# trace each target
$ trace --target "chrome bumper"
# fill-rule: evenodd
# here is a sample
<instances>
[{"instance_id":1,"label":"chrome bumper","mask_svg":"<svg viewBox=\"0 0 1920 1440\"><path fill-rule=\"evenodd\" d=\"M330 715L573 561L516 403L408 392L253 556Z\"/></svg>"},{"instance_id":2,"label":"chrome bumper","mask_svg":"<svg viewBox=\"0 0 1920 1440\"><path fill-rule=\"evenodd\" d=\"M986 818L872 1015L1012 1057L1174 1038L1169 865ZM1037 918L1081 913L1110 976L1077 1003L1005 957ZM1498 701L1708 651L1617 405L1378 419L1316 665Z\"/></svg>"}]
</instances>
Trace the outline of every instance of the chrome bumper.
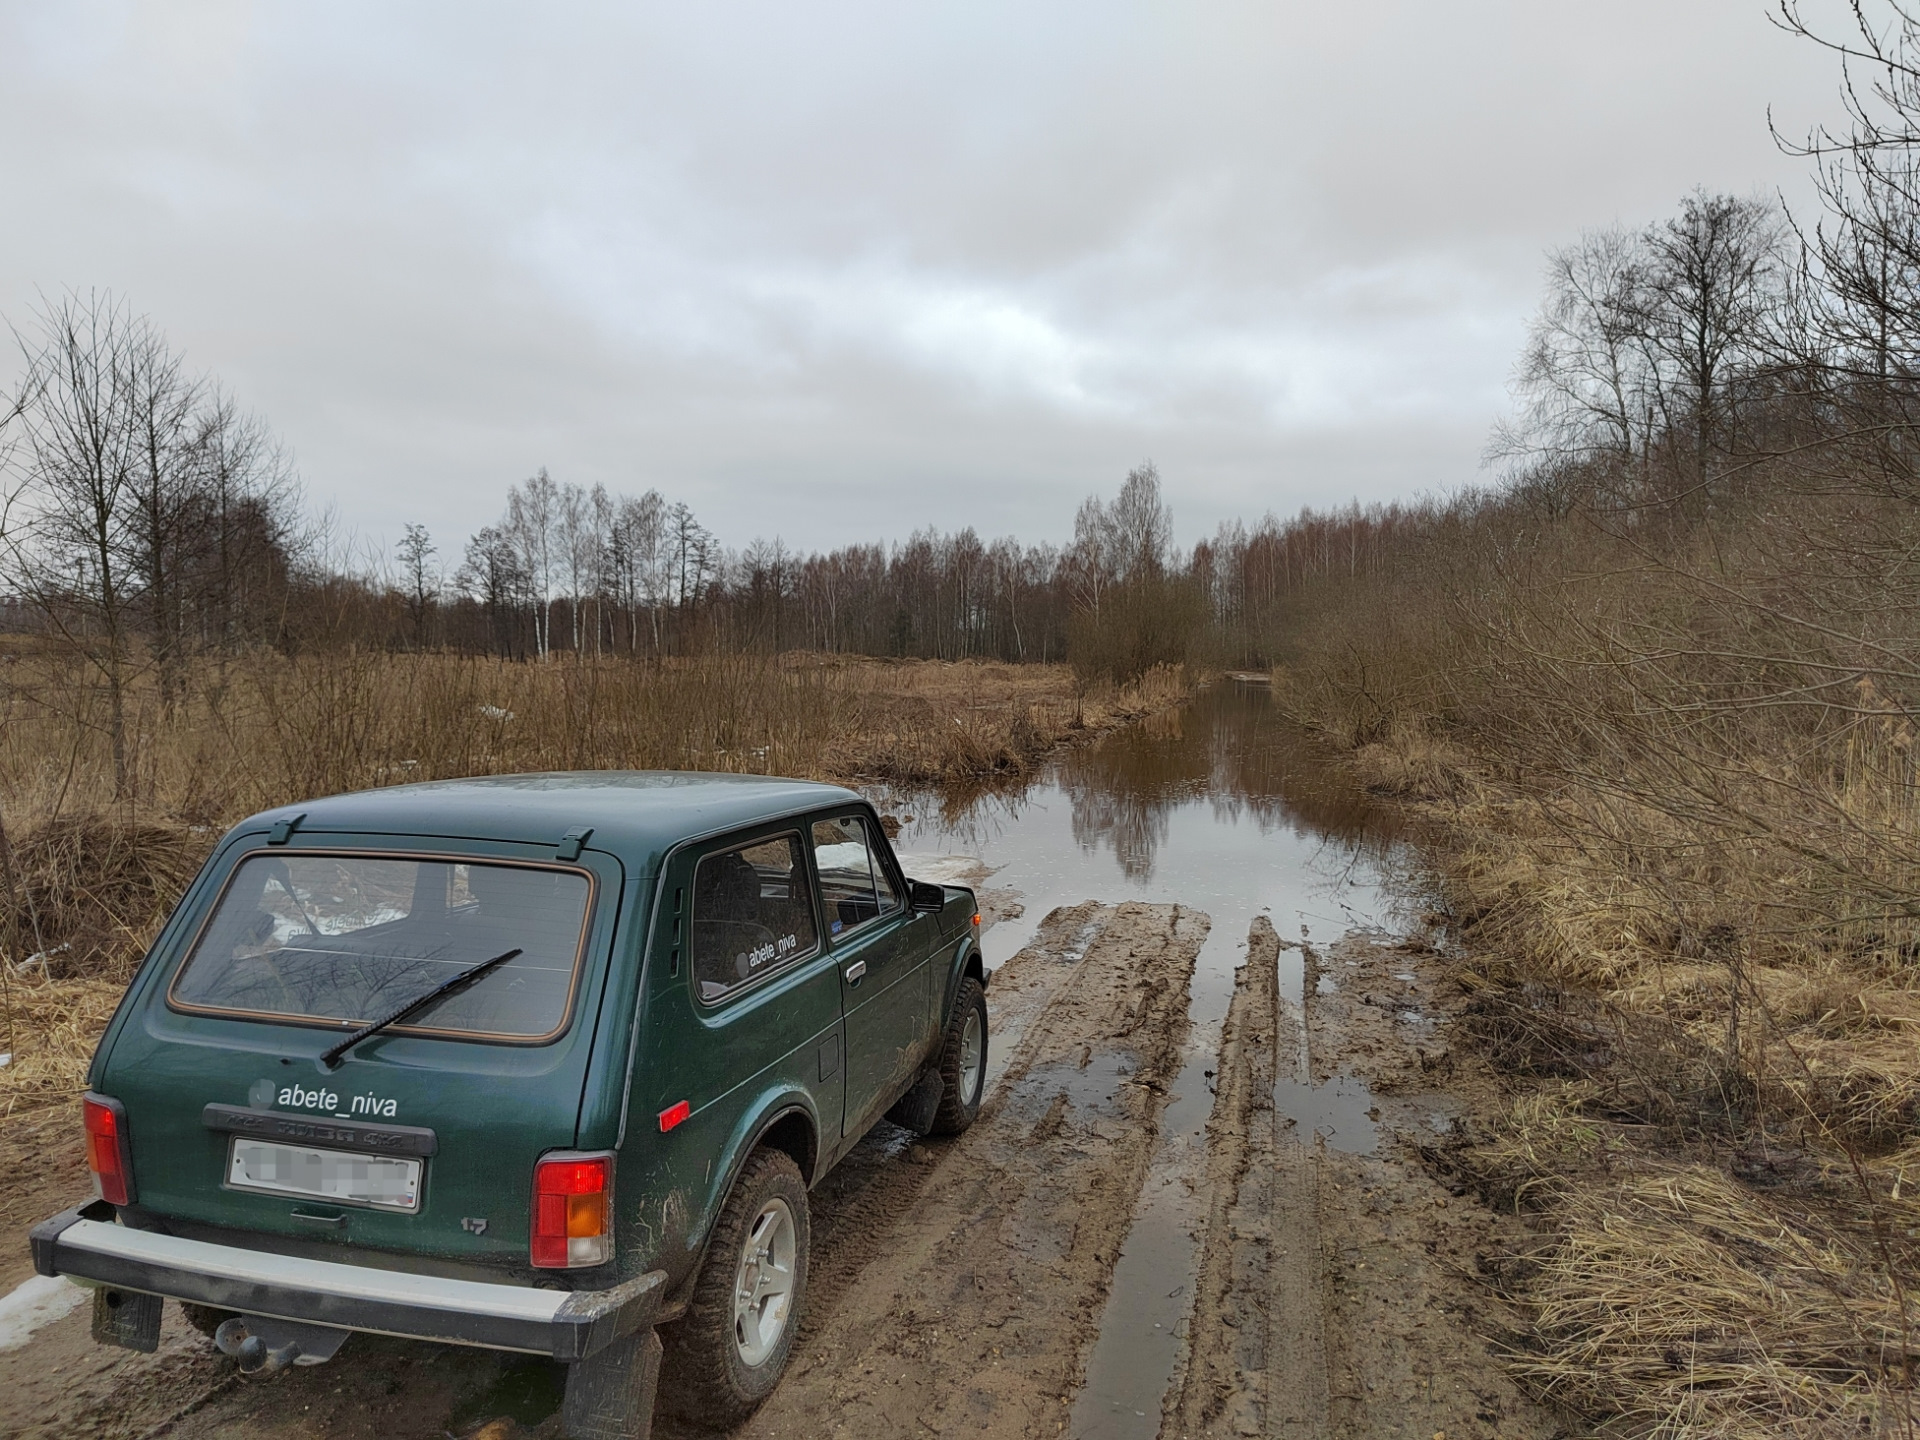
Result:
<instances>
[{"instance_id":1,"label":"chrome bumper","mask_svg":"<svg viewBox=\"0 0 1920 1440\"><path fill-rule=\"evenodd\" d=\"M194 1240L117 1225L111 1205L96 1201L45 1220L29 1233L36 1271L243 1313L375 1333L545 1355L574 1363L654 1321L663 1296L665 1273L655 1271L607 1290L570 1292L445 1278L297 1257Z\"/></svg>"}]
</instances>

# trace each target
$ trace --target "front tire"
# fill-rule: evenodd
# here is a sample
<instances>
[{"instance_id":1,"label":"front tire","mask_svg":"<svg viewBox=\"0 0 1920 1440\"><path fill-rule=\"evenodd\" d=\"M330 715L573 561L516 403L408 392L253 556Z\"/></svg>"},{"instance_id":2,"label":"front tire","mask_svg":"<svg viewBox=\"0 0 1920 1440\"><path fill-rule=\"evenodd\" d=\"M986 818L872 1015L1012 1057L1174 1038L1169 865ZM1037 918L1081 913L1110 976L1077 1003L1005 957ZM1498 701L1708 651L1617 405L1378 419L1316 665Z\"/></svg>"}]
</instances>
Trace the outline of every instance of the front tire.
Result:
<instances>
[{"instance_id":1,"label":"front tire","mask_svg":"<svg viewBox=\"0 0 1920 1440\"><path fill-rule=\"evenodd\" d=\"M805 1298L810 1241L807 1191L796 1163L785 1153L764 1148L750 1155L716 1223L685 1315L662 1332L665 1348L660 1397L670 1412L705 1428L726 1429L742 1423L776 1388L792 1351Z\"/></svg>"},{"instance_id":2,"label":"front tire","mask_svg":"<svg viewBox=\"0 0 1920 1440\"><path fill-rule=\"evenodd\" d=\"M944 1090L930 1133L951 1136L967 1129L977 1116L983 1096L988 1055L988 1017L984 989L976 978L967 975L962 981L951 1013L939 1061Z\"/></svg>"}]
</instances>

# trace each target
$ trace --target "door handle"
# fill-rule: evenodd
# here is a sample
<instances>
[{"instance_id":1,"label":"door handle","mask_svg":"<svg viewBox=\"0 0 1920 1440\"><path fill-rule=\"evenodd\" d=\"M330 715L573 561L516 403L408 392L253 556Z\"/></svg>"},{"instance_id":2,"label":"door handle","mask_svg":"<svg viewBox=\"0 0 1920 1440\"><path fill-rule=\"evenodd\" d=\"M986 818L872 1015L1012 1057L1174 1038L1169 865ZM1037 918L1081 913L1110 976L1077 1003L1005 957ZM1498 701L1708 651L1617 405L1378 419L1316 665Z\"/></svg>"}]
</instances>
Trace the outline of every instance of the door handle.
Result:
<instances>
[{"instance_id":1,"label":"door handle","mask_svg":"<svg viewBox=\"0 0 1920 1440\"><path fill-rule=\"evenodd\" d=\"M859 960L848 966L844 973L846 981L851 985L857 985L867 972L867 963L863 960Z\"/></svg>"}]
</instances>

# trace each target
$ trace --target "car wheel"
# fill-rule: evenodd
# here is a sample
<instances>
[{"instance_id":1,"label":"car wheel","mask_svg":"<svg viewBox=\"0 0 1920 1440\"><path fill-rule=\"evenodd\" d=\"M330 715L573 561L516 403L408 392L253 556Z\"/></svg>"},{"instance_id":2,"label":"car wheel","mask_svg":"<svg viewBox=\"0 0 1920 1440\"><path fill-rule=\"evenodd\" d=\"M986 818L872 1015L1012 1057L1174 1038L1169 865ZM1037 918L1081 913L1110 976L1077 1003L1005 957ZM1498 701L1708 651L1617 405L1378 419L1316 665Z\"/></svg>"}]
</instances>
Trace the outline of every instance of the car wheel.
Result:
<instances>
[{"instance_id":1,"label":"car wheel","mask_svg":"<svg viewBox=\"0 0 1920 1440\"><path fill-rule=\"evenodd\" d=\"M660 1395L671 1413L703 1426L721 1430L741 1423L775 1388L791 1353L805 1296L810 1232L806 1186L793 1159L782 1152L763 1148L749 1157L715 1225L686 1313L661 1333L665 1346Z\"/></svg>"},{"instance_id":2,"label":"car wheel","mask_svg":"<svg viewBox=\"0 0 1920 1440\"><path fill-rule=\"evenodd\" d=\"M953 1136L967 1129L977 1116L983 1095L988 1055L988 1018L984 988L970 975L962 980L950 1017L939 1061L944 1090L930 1133Z\"/></svg>"}]
</instances>

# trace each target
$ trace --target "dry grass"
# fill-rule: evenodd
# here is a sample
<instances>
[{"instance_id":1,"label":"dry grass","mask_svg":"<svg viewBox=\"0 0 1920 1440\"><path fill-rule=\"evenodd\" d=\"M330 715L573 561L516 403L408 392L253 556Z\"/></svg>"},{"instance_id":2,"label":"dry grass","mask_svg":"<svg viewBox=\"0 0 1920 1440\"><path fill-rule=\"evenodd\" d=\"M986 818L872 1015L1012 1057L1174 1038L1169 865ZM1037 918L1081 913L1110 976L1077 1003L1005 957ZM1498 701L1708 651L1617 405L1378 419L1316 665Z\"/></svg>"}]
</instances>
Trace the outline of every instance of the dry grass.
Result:
<instances>
[{"instance_id":1,"label":"dry grass","mask_svg":"<svg viewBox=\"0 0 1920 1440\"><path fill-rule=\"evenodd\" d=\"M15 975L8 977L7 1021L11 1031L12 1061L0 1074L0 1116L11 1117L18 1111L70 1101L84 1088L85 1075L96 1044L126 986L123 979L87 978L52 980Z\"/></svg>"},{"instance_id":2,"label":"dry grass","mask_svg":"<svg viewBox=\"0 0 1920 1440\"><path fill-rule=\"evenodd\" d=\"M1534 1348L1517 1358L1517 1368L1549 1396L1589 1413L1611 1414L1638 1434L1729 1440L1755 1436L1853 1436L1908 1432L1911 1367L1920 1357L1920 1303L1896 1287L1870 1250L1807 1207L1779 1204L1707 1167L1688 1165L1635 1176L1607 1190L1581 1190L1562 1201L1560 1239L1524 1292L1535 1321Z\"/></svg>"},{"instance_id":3,"label":"dry grass","mask_svg":"<svg viewBox=\"0 0 1920 1440\"><path fill-rule=\"evenodd\" d=\"M1162 669L1123 689L1081 690L1065 666L1015 666L989 662L886 662L803 656L739 656L645 664L616 661L530 665L480 658L352 651L295 657L263 654L198 672L185 705L166 715L153 694L136 689L129 728L133 795L115 799L98 690L56 659L8 664L0 709L0 790L14 815L85 814L117 809L149 819L212 824L301 797L424 779L552 769L643 768L707 769L843 780L866 777L932 784L1026 771L1056 745L1175 702L1187 692L1185 674Z\"/></svg>"},{"instance_id":4,"label":"dry grass","mask_svg":"<svg viewBox=\"0 0 1920 1440\"><path fill-rule=\"evenodd\" d=\"M30 646L0 647L0 803L13 843L17 905L0 911L0 968L13 1061L0 1070L0 1107L7 1113L72 1097L125 981L224 827L249 813L312 795L465 775L554 769L681 768L949 786L1028 772L1051 750L1178 703L1190 692L1184 672L1160 669L1127 687L1082 688L1067 667L812 657L725 657L647 665L616 662L523 665L488 659L353 652L296 657L265 654L197 672L186 703L164 714L155 695L136 687L131 730L134 794L115 798L98 693L70 667Z\"/></svg>"},{"instance_id":5,"label":"dry grass","mask_svg":"<svg viewBox=\"0 0 1920 1440\"><path fill-rule=\"evenodd\" d=\"M1532 1214L1544 1241L1504 1286L1531 1323L1515 1343L1516 1370L1549 1398L1602 1421L1608 1434L1758 1439L1762 1437L1908 1434L1913 1362L1920 1362L1920 1204L1920 984L1897 924L1812 928L1763 920L1804 898L1808 872L1756 847L1740 864L1659 809L1566 786L1548 793L1404 725L1358 754L1363 773L1426 817L1437 886L1460 939L1468 1035L1507 1081L1508 1107L1468 1141L1435 1157L1495 1205Z\"/></svg>"}]
</instances>

